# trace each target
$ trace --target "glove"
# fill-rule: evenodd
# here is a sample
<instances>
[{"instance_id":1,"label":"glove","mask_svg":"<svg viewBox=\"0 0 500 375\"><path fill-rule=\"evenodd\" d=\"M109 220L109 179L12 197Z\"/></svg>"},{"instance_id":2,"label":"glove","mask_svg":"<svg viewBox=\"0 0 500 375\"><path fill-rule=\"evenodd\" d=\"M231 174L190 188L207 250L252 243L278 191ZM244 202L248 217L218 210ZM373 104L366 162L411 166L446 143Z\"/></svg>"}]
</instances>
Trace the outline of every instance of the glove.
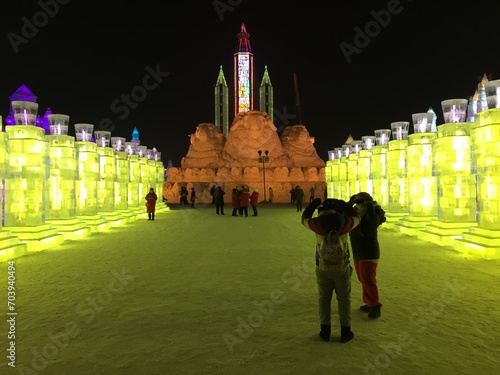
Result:
<instances>
[{"instance_id":1,"label":"glove","mask_svg":"<svg viewBox=\"0 0 500 375\"><path fill-rule=\"evenodd\" d=\"M322 204L322 202L320 198L315 198L310 204L312 207L313 205L315 209L318 207Z\"/></svg>"},{"instance_id":2,"label":"glove","mask_svg":"<svg viewBox=\"0 0 500 375\"><path fill-rule=\"evenodd\" d=\"M302 218L312 218L313 214L317 207L319 207L322 203L321 199L319 198L315 198L304 210L303 215L302 213Z\"/></svg>"},{"instance_id":3,"label":"glove","mask_svg":"<svg viewBox=\"0 0 500 375\"><path fill-rule=\"evenodd\" d=\"M357 194L355 194L351 196L348 202L349 205L352 206L355 204L355 201L357 197Z\"/></svg>"},{"instance_id":4,"label":"glove","mask_svg":"<svg viewBox=\"0 0 500 375\"><path fill-rule=\"evenodd\" d=\"M344 214L345 211L351 207L348 203L343 200L339 199L332 199L332 206L334 210L341 214Z\"/></svg>"}]
</instances>

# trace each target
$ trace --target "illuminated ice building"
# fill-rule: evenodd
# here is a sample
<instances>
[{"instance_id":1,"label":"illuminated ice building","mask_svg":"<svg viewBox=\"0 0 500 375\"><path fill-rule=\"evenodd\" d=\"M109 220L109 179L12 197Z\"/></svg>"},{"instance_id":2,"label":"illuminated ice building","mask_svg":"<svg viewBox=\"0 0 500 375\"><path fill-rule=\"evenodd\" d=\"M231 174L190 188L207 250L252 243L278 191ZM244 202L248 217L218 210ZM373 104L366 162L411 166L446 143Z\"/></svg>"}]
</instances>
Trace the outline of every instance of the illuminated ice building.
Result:
<instances>
[{"instance_id":1,"label":"illuminated ice building","mask_svg":"<svg viewBox=\"0 0 500 375\"><path fill-rule=\"evenodd\" d=\"M75 136L68 135L69 115L53 113L49 108L42 119L38 114L39 108L36 96L23 84L11 97L11 106L0 136L0 172L3 193L2 210L2 220L0 228L0 262L15 258L30 253L56 247L65 240L79 240L94 232L103 232L109 229L132 221L145 214L143 203L146 189L151 187L160 192L164 181L164 168L160 158L161 152L150 150L141 154L137 150L139 142L137 128L132 135L133 142L125 142L125 138L111 136L111 132L95 130L92 124L74 124ZM159 205L158 210L168 210L164 205Z\"/></svg>"},{"instance_id":2,"label":"illuminated ice building","mask_svg":"<svg viewBox=\"0 0 500 375\"><path fill-rule=\"evenodd\" d=\"M383 227L443 246L450 247L469 257L479 257L485 259L500 259L500 85L500 80L488 81L485 75L471 99L459 98L443 100L441 104L444 123L434 128L435 114L430 110L426 113L413 113L413 134L408 135L409 121L391 122L391 129L378 129L374 131L376 145L354 141L350 142L363 144L363 152L369 150L370 158L348 158L334 149L330 154L325 171L328 190L346 200L360 190L368 191L385 208L387 220ZM349 168L341 168L347 162L354 164ZM342 145L343 149L352 151L350 145ZM391 131L393 140L388 141Z\"/></svg>"},{"instance_id":3,"label":"illuminated ice building","mask_svg":"<svg viewBox=\"0 0 500 375\"><path fill-rule=\"evenodd\" d=\"M274 202L290 202L290 190L299 184L306 193L313 186L322 197L325 185L324 178L325 163L317 154L314 144L315 138L310 136L305 126L301 124L286 126L280 135L273 121L273 88L268 67L264 67L258 91L255 90L254 56L250 42L250 36L243 23L237 37L237 46L233 58L233 82L228 85L222 66L220 66L214 89L215 122L202 123L197 126L194 133L190 135L190 146L179 167L170 167L163 192L168 201L178 202L180 189L182 185L188 188L195 187L198 199L202 203L211 201L209 190L214 185L224 186L228 189L243 185L259 188L261 201L266 199L265 193L270 186L274 190ZM226 193L225 197L229 202L232 196ZM234 88L232 94L228 87Z\"/></svg>"}]
</instances>

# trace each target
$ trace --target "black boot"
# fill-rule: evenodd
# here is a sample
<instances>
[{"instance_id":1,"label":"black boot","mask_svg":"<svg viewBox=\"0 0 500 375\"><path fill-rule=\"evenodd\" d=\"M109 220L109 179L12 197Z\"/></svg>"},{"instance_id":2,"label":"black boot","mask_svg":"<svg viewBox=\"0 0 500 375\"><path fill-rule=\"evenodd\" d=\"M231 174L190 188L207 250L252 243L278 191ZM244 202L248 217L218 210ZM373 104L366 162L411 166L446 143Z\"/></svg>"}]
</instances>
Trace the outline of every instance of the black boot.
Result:
<instances>
[{"instance_id":1,"label":"black boot","mask_svg":"<svg viewBox=\"0 0 500 375\"><path fill-rule=\"evenodd\" d=\"M153 212L151 215L151 220L156 220L154 219L155 215Z\"/></svg>"},{"instance_id":2,"label":"black boot","mask_svg":"<svg viewBox=\"0 0 500 375\"><path fill-rule=\"evenodd\" d=\"M382 304L379 304L379 305L372 307L370 307L370 311L368 315L369 318L374 319L379 318L381 315L381 310Z\"/></svg>"},{"instance_id":3,"label":"black boot","mask_svg":"<svg viewBox=\"0 0 500 375\"><path fill-rule=\"evenodd\" d=\"M360 305L360 310L364 312L370 312L370 307L369 307L366 305L362 305L361 307Z\"/></svg>"},{"instance_id":4,"label":"black boot","mask_svg":"<svg viewBox=\"0 0 500 375\"><path fill-rule=\"evenodd\" d=\"M327 325L321 324L321 330L319 334L320 338L324 341L327 342L330 340L331 330L331 325Z\"/></svg>"},{"instance_id":5,"label":"black boot","mask_svg":"<svg viewBox=\"0 0 500 375\"><path fill-rule=\"evenodd\" d=\"M151 220L151 213L148 213L148 220Z\"/></svg>"},{"instance_id":6,"label":"black boot","mask_svg":"<svg viewBox=\"0 0 500 375\"><path fill-rule=\"evenodd\" d=\"M351 327L349 326L341 326L341 340L340 338L341 343L346 343L354 338L354 334L351 330Z\"/></svg>"}]
</instances>

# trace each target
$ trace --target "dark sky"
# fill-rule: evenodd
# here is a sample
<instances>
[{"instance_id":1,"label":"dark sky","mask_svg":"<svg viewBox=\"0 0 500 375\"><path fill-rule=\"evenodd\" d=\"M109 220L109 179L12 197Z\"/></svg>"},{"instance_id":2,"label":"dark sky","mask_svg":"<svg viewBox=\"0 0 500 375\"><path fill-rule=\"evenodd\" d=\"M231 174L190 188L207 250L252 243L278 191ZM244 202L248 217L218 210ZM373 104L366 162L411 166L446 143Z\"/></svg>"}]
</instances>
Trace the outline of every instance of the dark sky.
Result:
<instances>
[{"instance_id":1,"label":"dark sky","mask_svg":"<svg viewBox=\"0 0 500 375\"><path fill-rule=\"evenodd\" d=\"M214 122L214 87L221 64L232 93L232 59L237 43L236 35L243 21L249 33L255 61L255 83L259 85L266 64L274 87L275 124L278 128L296 123L292 73L297 73L301 102L300 110L302 122L316 139L315 143L319 156L326 160L328 150L341 146L350 132L356 140L365 135L373 135L374 129L389 128L392 121L411 121L411 113L424 112L432 105L438 115L438 126L442 121L440 101L452 98L470 98L484 72L494 79L499 78L498 17L490 1L480 0L472 2L409 0L339 2L310 0L266 1L262 0L174 1L105 1L61 0L55 9L56 0L26 1L17 0L2 6L0 65L0 113L5 119L9 109L9 96L23 83L37 95L41 116L49 106L53 112L70 115L70 134L74 134L73 123L93 123L96 129L106 130L104 123L112 122L112 135L130 139L134 126L138 127L142 144L160 150L165 166L170 159L176 167L189 148L189 136L201 122ZM151 82L145 98L124 111L121 96L138 90L149 70L161 71L158 86ZM370 32L369 39L355 41L356 29ZM355 51L347 59L340 47L341 43ZM38 24L34 30L28 23Z\"/></svg>"}]
</instances>

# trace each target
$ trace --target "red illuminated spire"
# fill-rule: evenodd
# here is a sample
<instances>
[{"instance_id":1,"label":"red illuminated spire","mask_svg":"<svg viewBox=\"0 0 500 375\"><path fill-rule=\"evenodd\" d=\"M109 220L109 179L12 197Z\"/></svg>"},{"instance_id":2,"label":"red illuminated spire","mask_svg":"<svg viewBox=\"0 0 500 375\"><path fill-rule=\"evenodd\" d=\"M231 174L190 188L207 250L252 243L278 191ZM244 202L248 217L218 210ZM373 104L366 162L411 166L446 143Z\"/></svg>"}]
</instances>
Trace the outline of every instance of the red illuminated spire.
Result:
<instances>
[{"instance_id":1,"label":"red illuminated spire","mask_svg":"<svg viewBox=\"0 0 500 375\"><path fill-rule=\"evenodd\" d=\"M249 41L250 37L250 35L246 30L244 23L243 22L241 26L241 30L237 35L238 41L238 45L237 52L252 52L251 46Z\"/></svg>"}]
</instances>

